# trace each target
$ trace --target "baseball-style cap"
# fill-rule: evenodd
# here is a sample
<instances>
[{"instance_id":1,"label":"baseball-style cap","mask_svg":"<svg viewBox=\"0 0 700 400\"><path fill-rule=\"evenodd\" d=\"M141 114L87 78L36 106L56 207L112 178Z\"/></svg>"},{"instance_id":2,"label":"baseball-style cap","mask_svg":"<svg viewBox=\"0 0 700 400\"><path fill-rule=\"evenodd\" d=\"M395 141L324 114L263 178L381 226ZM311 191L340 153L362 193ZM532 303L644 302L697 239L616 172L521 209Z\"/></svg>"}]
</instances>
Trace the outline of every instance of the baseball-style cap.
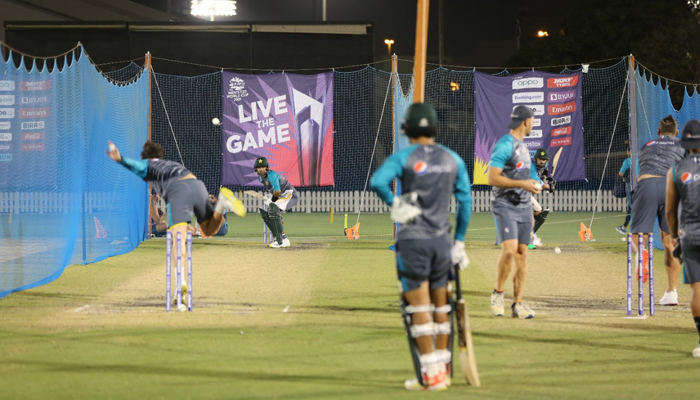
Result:
<instances>
[{"instance_id":1,"label":"baseball-style cap","mask_svg":"<svg viewBox=\"0 0 700 400\"><path fill-rule=\"evenodd\" d=\"M535 158L546 160L548 160L550 159L548 151L546 148L540 148L536 150L535 154Z\"/></svg>"},{"instance_id":2,"label":"baseball-style cap","mask_svg":"<svg viewBox=\"0 0 700 400\"><path fill-rule=\"evenodd\" d=\"M515 129L520 126L523 121L534 116L534 112L529 106L519 105L512 110L511 117L511 121L507 127L510 129Z\"/></svg>"},{"instance_id":3,"label":"baseball-style cap","mask_svg":"<svg viewBox=\"0 0 700 400\"><path fill-rule=\"evenodd\" d=\"M696 119L692 119L686 123L683 128L680 143L683 148L690 149L696 149L700 148L700 122Z\"/></svg>"}]
</instances>

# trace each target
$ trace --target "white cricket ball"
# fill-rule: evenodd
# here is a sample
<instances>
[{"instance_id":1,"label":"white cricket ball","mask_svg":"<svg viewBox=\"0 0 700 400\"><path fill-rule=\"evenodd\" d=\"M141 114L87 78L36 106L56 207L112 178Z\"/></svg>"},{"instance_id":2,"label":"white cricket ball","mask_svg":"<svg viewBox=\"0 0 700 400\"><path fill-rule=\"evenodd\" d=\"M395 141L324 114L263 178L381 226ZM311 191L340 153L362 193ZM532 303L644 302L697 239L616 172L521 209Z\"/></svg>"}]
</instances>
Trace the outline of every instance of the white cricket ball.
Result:
<instances>
[{"instance_id":1,"label":"white cricket ball","mask_svg":"<svg viewBox=\"0 0 700 400\"><path fill-rule=\"evenodd\" d=\"M221 123L220 119L215 117L215 118L212 119L212 124L217 126L221 124Z\"/></svg>"},{"instance_id":2,"label":"white cricket ball","mask_svg":"<svg viewBox=\"0 0 700 400\"><path fill-rule=\"evenodd\" d=\"M536 183L535 186L538 190L542 190L542 184L538 183Z\"/></svg>"},{"instance_id":3,"label":"white cricket ball","mask_svg":"<svg viewBox=\"0 0 700 400\"><path fill-rule=\"evenodd\" d=\"M187 306L184 304L180 304L177 308L177 309L179 312L183 312L187 311Z\"/></svg>"},{"instance_id":4,"label":"white cricket ball","mask_svg":"<svg viewBox=\"0 0 700 400\"><path fill-rule=\"evenodd\" d=\"M560 254L561 253L561 249L559 247L555 247L554 251L556 254Z\"/></svg>"},{"instance_id":5,"label":"white cricket ball","mask_svg":"<svg viewBox=\"0 0 700 400\"><path fill-rule=\"evenodd\" d=\"M693 350L692 354L694 358L700 358L700 346L698 347L697 347Z\"/></svg>"}]
</instances>

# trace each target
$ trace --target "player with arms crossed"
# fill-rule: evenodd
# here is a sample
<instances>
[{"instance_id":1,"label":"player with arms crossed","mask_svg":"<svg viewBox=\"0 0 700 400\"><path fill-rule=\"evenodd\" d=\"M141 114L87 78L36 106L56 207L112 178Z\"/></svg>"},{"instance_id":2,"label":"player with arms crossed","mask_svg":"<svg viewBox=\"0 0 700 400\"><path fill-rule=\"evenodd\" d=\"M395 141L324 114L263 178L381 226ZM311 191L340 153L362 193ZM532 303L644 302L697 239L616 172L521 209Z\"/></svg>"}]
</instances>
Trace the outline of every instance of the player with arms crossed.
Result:
<instances>
[{"instance_id":1,"label":"player with arms crossed","mask_svg":"<svg viewBox=\"0 0 700 400\"><path fill-rule=\"evenodd\" d=\"M122 156L117 148L113 143L109 141L109 148L106 152L109 157L150 184L155 193L164 199L169 207L171 224L170 229L175 237L179 233L185 238L193 213L197 218L202 234L209 236L217 233L224 221L223 215L226 210L245 217L246 211L242 202L236 198L230 190L222 187L220 190L219 199L215 206L211 205L205 185L182 165L174 161L162 160L163 154L163 149L161 145L148 140L143 146L141 161ZM187 288L183 283L182 298L185 298ZM182 245L183 259L186 259L186 246Z\"/></svg>"},{"instance_id":2,"label":"player with arms crossed","mask_svg":"<svg viewBox=\"0 0 700 400\"><path fill-rule=\"evenodd\" d=\"M444 390L448 386L446 365L451 361L451 353L448 348L451 331L448 282L452 265L459 264L460 269L465 269L469 264L464 245L464 240L471 213L471 189L464 162L456 153L434 142L438 124L436 113L430 105L416 102L407 109L402 126L402 132L409 137L411 146L390 156L374 174L369 185L391 208L391 219L401 224L397 237L396 252L396 265L402 293L402 313L410 314L409 344L417 344L419 356L415 367L420 378L406 381L405 387L410 390ZM449 206L453 192L458 203L454 243L450 238ZM395 199L389 186L394 179L398 179L405 194ZM416 353L412 345L411 352Z\"/></svg>"},{"instance_id":3,"label":"player with arms crossed","mask_svg":"<svg viewBox=\"0 0 700 400\"><path fill-rule=\"evenodd\" d=\"M262 218L274 236L274 240L268 247L275 248L290 247L290 242L284 233L282 212L291 210L299 201L299 195L295 188L290 184L286 178L274 171L269 169L268 160L264 157L258 157L254 163L254 168L258 176L258 179L262 184L266 193L263 198L263 202L267 206L267 210L259 209Z\"/></svg>"},{"instance_id":4,"label":"player with arms crossed","mask_svg":"<svg viewBox=\"0 0 700 400\"><path fill-rule=\"evenodd\" d=\"M700 199L700 120L691 120L684 126L680 143L682 147L688 150L690 154L675 164L667 173L666 210L666 216L670 235L675 245L680 247L674 252L674 256L681 256L688 281L691 286L691 311L698 334L700 335L700 203L697 199ZM700 341L698 345L691 354L696 358L700 358ZM678 210L679 202L681 206L680 217L680 228ZM682 254L677 254L680 249Z\"/></svg>"},{"instance_id":5,"label":"player with arms crossed","mask_svg":"<svg viewBox=\"0 0 700 400\"><path fill-rule=\"evenodd\" d=\"M491 204L501 251L498 263L497 281L491 297L491 311L494 316L504 316L504 287L513 265L515 263L513 282L514 291L511 309L512 317L527 319L533 318L535 314L522 300L527 271L527 252L533 226L532 205L531 196L542 191L541 181L532 168L528 150L523 141L524 137L530 134L534 121L534 111L527 106L519 105L513 109L509 126L510 132L497 141L493 149L489 165L488 183L492 186Z\"/></svg>"},{"instance_id":6,"label":"player with arms crossed","mask_svg":"<svg viewBox=\"0 0 700 400\"><path fill-rule=\"evenodd\" d=\"M630 231L633 235L632 243L635 249L638 242L638 233L646 234L654 232L654 219L658 219L664 251L664 261L668 277L668 288L659 302L659 305L678 305L677 284L680 267L679 260L672 256L673 246L665 214L666 176L669 169L678 161L684 157L686 151L681 147L677 137L678 129L676 120L670 115L659 122L658 137L646 143L640 150L638 159L639 167L639 175L633 197L632 206L632 218ZM637 272L648 276L648 268L645 261L644 272Z\"/></svg>"}]
</instances>

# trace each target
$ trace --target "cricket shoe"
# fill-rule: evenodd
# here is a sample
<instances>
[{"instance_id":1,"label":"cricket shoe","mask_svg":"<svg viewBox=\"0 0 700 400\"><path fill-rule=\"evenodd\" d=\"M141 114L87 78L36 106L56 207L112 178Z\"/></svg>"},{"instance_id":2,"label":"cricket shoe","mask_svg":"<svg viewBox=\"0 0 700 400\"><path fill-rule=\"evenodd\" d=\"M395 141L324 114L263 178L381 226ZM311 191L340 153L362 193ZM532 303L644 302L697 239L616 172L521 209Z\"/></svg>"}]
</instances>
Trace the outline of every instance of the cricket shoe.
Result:
<instances>
[{"instance_id":1,"label":"cricket shoe","mask_svg":"<svg viewBox=\"0 0 700 400\"><path fill-rule=\"evenodd\" d=\"M242 201L235 197L232 191L225 187L221 187L218 201L223 203L225 209L239 216L244 217L246 214L246 210L245 206Z\"/></svg>"},{"instance_id":2,"label":"cricket shoe","mask_svg":"<svg viewBox=\"0 0 700 400\"><path fill-rule=\"evenodd\" d=\"M526 305L520 302L518 302L513 304L511 308L512 310L512 317L516 318L525 319L530 319L534 318L535 313Z\"/></svg>"},{"instance_id":3,"label":"cricket shoe","mask_svg":"<svg viewBox=\"0 0 700 400\"><path fill-rule=\"evenodd\" d=\"M665 292L662 298L660 299L659 304L665 306L673 306L678 305L678 294L676 289L673 289L675 290L669 292L669 291Z\"/></svg>"},{"instance_id":4,"label":"cricket shoe","mask_svg":"<svg viewBox=\"0 0 700 400\"><path fill-rule=\"evenodd\" d=\"M504 316L504 292L499 293L495 292L491 296L491 304L490 308L493 315L496 316Z\"/></svg>"},{"instance_id":5,"label":"cricket shoe","mask_svg":"<svg viewBox=\"0 0 700 400\"><path fill-rule=\"evenodd\" d=\"M291 245L289 239L285 238L284 237L281 247L289 247Z\"/></svg>"},{"instance_id":6,"label":"cricket shoe","mask_svg":"<svg viewBox=\"0 0 700 400\"><path fill-rule=\"evenodd\" d=\"M542 246L542 241L540 237L535 236L532 241L532 244L537 247Z\"/></svg>"},{"instance_id":7,"label":"cricket shoe","mask_svg":"<svg viewBox=\"0 0 700 400\"><path fill-rule=\"evenodd\" d=\"M416 391L442 391L446 390L448 386L447 379L444 373L440 373L430 379L426 374L423 374L423 381L428 383L424 386L419 383L417 378L410 379L405 381L404 385L407 390Z\"/></svg>"},{"instance_id":8,"label":"cricket shoe","mask_svg":"<svg viewBox=\"0 0 700 400\"><path fill-rule=\"evenodd\" d=\"M628 232L626 232L626 228L622 225L618 226L614 229L619 233L624 235Z\"/></svg>"},{"instance_id":9,"label":"cricket shoe","mask_svg":"<svg viewBox=\"0 0 700 400\"><path fill-rule=\"evenodd\" d=\"M529 250L533 250L537 249L537 246L531 243L532 244L528 244L528 248Z\"/></svg>"}]
</instances>

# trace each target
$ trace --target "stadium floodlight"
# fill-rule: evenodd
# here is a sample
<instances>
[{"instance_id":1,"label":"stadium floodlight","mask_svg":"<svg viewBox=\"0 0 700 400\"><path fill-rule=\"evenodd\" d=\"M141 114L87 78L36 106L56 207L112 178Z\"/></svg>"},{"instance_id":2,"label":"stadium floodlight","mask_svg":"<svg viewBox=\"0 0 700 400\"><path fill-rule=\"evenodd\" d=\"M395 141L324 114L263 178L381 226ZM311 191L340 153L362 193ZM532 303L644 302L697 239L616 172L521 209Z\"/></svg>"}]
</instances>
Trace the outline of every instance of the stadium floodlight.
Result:
<instances>
[{"instance_id":1,"label":"stadium floodlight","mask_svg":"<svg viewBox=\"0 0 700 400\"><path fill-rule=\"evenodd\" d=\"M237 15L236 1L230 0L191 0L191 15L196 16L208 16L212 22L215 16L232 16Z\"/></svg>"},{"instance_id":2,"label":"stadium floodlight","mask_svg":"<svg viewBox=\"0 0 700 400\"><path fill-rule=\"evenodd\" d=\"M394 42L394 40L390 39L385 39L384 42L388 47L388 54L391 55L391 46Z\"/></svg>"},{"instance_id":3,"label":"stadium floodlight","mask_svg":"<svg viewBox=\"0 0 700 400\"><path fill-rule=\"evenodd\" d=\"M549 35L547 31L544 31L540 30L540 32L539 30L537 34L539 38L544 37L550 36Z\"/></svg>"}]
</instances>

